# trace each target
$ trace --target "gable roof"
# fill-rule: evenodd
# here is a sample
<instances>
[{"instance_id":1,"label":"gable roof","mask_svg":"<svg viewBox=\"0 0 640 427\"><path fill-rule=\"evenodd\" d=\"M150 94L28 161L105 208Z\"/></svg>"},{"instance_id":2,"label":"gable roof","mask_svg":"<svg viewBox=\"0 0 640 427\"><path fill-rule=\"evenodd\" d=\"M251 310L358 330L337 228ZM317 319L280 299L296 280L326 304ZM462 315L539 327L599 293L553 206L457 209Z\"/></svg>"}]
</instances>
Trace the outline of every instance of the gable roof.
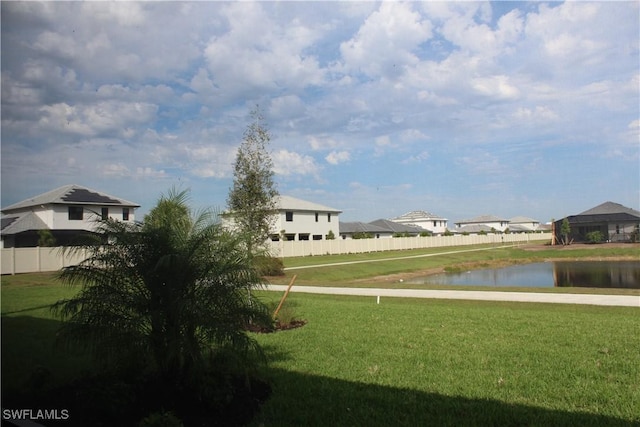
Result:
<instances>
[{"instance_id":1,"label":"gable roof","mask_svg":"<svg viewBox=\"0 0 640 427\"><path fill-rule=\"evenodd\" d=\"M389 233L392 231L373 224L366 223L360 222L340 222L339 227L339 233L356 233L360 232L369 233Z\"/></svg>"},{"instance_id":2,"label":"gable roof","mask_svg":"<svg viewBox=\"0 0 640 427\"><path fill-rule=\"evenodd\" d=\"M276 201L276 205L279 210L285 210L325 212L337 213L341 213L340 210L329 207L305 200L299 199L289 196L279 195Z\"/></svg>"},{"instance_id":3,"label":"gable roof","mask_svg":"<svg viewBox=\"0 0 640 427\"><path fill-rule=\"evenodd\" d=\"M72 184L57 188L48 192L33 197L9 206L2 209L2 213L41 205L58 204L99 205L104 206L115 205L127 207L139 207L138 204L81 186Z\"/></svg>"},{"instance_id":4,"label":"gable roof","mask_svg":"<svg viewBox=\"0 0 640 427\"><path fill-rule=\"evenodd\" d=\"M406 213L402 215L391 219L391 221L410 221L431 220L445 220L445 218L439 216L425 211L419 210L411 211Z\"/></svg>"},{"instance_id":5,"label":"gable roof","mask_svg":"<svg viewBox=\"0 0 640 427\"><path fill-rule=\"evenodd\" d=\"M635 210L631 208L626 207L620 204L608 201L590 209L577 215L599 215L622 214L620 213L628 214L634 216L640 217L640 211Z\"/></svg>"}]
</instances>

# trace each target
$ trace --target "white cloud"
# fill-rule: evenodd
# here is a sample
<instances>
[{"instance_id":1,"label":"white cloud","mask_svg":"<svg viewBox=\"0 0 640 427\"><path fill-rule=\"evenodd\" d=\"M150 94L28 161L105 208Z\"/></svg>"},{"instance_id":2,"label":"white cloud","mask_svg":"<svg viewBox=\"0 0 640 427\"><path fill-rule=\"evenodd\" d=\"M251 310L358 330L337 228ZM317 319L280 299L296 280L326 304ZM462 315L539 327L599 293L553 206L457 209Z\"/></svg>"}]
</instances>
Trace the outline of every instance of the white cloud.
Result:
<instances>
[{"instance_id":1,"label":"white cloud","mask_svg":"<svg viewBox=\"0 0 640 427\"><path fill-rule=\"evenodd\" d=\"M350 153L347 151L332 151L332 152L328 154L325 158L325 160L329 163L333 165L339 165L337 164L348 162L350 159Z\"/></svg>"},{"instance_id":2,"label":"white cloud","mask_svg":"<svg viewBox=\"0 0 640 427\"><path fill-rule=\"evenodd\" d=\"M504 75L479 78L473 79L471 85L476 92L485 96L501 99L515 99L519 97L520 92L517 87L513 86L509 81L509 77Z\"/></svg>"},{"instance_id":3,"label":"white cloud","mask_svg":"<svg viewBox=\"0 0 640 427\"><path fill-rule=\"evenodd\" d=\"M279 150L272 155L274 166L274 172L278 175L286 176L297 175L308 175L317 176L320 170L313 157L286 150Z\"/></svg>"},{"instance_id":4,"label":"white cloud","mask_svg":"<svg viewBox=\"0 0 640 427\"><path fill-rule=\"evenodd\" d=\"M413 65L419 61L413 50L417 48L419 44L429 39L432 35L431 23L412 10L412 3L383 2L379 9L371 14L360 28L355 37L341 44L340 49L347 69L364 72L371 76L378 76L383 75L389 77L400 74L404 65Z\"/></svg>"},{"instance_id":5,"label":"white cloud","mask_svg":"<svg viewBox=\"0 0 640 427\"><path fill-rule=\"evenodd\" d=\"M320 137L313 135L307 137L308 143L312 150L316 151L329 149L334 148L340 145L334 138L322 136Z\"/></svg>"},{"instance_id":6,"label":"white cloud","mask_svg":"<svg viewBox=\"0 0 640 427\"><path fill-rule=\"evenodd\" d=\"M401 162L405 164L414 163L420 163L429 159L430 155L428 151L422 151L414 155L412 155L406 159Z\"/></svg>"}]
</instances>

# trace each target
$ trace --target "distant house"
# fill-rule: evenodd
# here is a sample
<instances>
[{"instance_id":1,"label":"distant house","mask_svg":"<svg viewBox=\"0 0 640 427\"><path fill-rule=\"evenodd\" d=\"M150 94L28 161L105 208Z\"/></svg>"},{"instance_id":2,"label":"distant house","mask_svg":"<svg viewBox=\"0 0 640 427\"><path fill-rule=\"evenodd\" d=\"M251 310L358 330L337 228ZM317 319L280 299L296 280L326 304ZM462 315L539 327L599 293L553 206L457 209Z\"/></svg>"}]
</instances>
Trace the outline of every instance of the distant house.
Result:
<instances>
[{"instance_id":1,"label":"distant house","mask_svg":"<svg viewBox=\"0 0 640 427\"><path fill-rule=\"evenodd\" d=\"M509 220L508 228L510 232L517 233L525 232L523 233L538 231L540 225L539 221L527 217L521 216L517 216L510 219Z\"/></svg>"},{"instance_id":2,"label":"distant house","mask_svg":"<svg viewBox=\"0 0 640 427\"><path fill-rule=\"evenodd\" d=\"M78 185L67 185L25 200L1 209L2 215L0 235L3 248L19 247L33 247L38 246L40 230L48 230L53 236L58 247L72 244L74 239L80 234L95 231L95 218L111 218L123 221L134 221L135 209L140 206L135 203Z\"/></svg>"},{"instance_id":3,"label":"distant house","mask_svg":"<svg viewBox=\"0 0 640 427\"><path fill-rule=\"evenodd\" d=\"M278 210L271 233L271 239L275 241L285 238L287 240L325 240L330 232L337 237L340 228L339 219L340 210L312 202L303 200L288 196L278 196L276 204Z\"/></svg>"},{"instance_id":4,"label":"distant house","mask_svg":"<svg viewBox=\"0 0 640 427\"><path fill-rule=\"evenodd\" d=\"M640 231L640 211L609 201L576 215L569 216L567 217L571 231L570 238L577 242L587 241L586 235L591 232L600 231L606 240L613 242L637 242ZM560 239L560 235L563 219L554 222L556 238Z\"/></svg>"},{"instance_id":5,"label":"distant house","mask_svg":"<svg viewBox=\"0 0 640 427\"><path fill-rule=\"evenodd\" d=\"M412 211L395 218L392 218L391 221L401 224L417 226L429 231L433 234L443 234L447 228L447 219L425 211Z\"/></svg>"},{"instance_id":6,"label":"distant house","mask_svg":"<svg viewBox=\"0 0 640 427\"><path fill-rule=\"evenodd\" d=\"M339 232L341 239L364 238L384 238L393 236L394 232L389 229L378 226L370 223L356 222L341 222Z\"/></svg>"},{"instance_id":7,"label":"distant house","mask_svg":"<svg viewBox=\"0 0 640 427\"><path fill-rule=\"evenodd\" d=\"M418 236L424 233L428 233L428 230L418 226L398 223L394 221L390 220L383 219L379 219L368 223L374 225L389 231L394 235Z\"/></svg>"},{"instance_id":8,"label":"distant house","mask_svg":"<svg viewBox=\"0 0 640 427\"><path fill-rule=\"evenodd\" d=\"M476 234L482 232L490 233L497 232L502 233L509 227L509 220L490 215L483 215L467 220L460 221L455 223L456 227L454 231L456 233L463 233Z\"/></svg>"}]
</instances>

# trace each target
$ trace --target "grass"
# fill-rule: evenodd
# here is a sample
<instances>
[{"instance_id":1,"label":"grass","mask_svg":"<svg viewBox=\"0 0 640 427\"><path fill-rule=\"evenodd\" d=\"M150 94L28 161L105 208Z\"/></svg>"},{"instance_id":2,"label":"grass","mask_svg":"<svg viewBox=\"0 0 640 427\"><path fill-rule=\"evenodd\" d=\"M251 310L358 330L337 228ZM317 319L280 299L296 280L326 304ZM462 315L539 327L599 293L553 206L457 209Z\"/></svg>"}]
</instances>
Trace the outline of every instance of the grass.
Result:
<instances>
[{"instance_id":1,"label":"grass","mask_svg":"<svg viewBox=\"0 0 640 427\"><path fill-rule=\"evenodd\" d=\"M378 306L374 298L295 294L290 294L284 309L294 309L287 315L309 321L304 327L270 334L254 334L272 361L262 374L271 381L274 392L253 424L257 426L521 425L640 425L640 318L638 308L568 305L383 298ZM55 332L61 323L52 317L47 307L58 299L72 296L75 290L61 286L52 274L2 276L2 393L33 388L39 383L59 384L96 368L80 349L55 347ZM322 284L334 278L337 284L366 282L370 276L398 273L404 268L423 270L426 265L454 266L466 263L520 262L551 258L638 257L637 246L618 250L594 248L531 251L515 248L334 267L293 270L306 283ZM364 260L434 253L441 250L366 254L343 258L319 257L285 260L287 266L355 259ZM264 292L259 294L268 304L277 304L281 294Z\"/></svg>"},{"instance_id":2,"label":"grass","mask_svg":"<svg viewBox=\"0 0 640 427\"><path fill-rule=\"evenodd\" d=\"M312 257L285 258L284 262L287 269L285 276L269 278L273 284L288 284L294 274L297 276L295 284L300 285L367 287L396 287L424 289L450 289L452 288L435 285L398 283L394 275L431 270L445 271L508 265L517 263L540 262L552 259L607 259L623 258L640 260L640 251L638 245L624 245L613 248L594 245L575 245L567 247L537 247L533 251L531 246L506 247L485 246L439 248L344 255L331 255ZM640 295L639 289L548 288L514 288L501 288L502 291L558 292L624 294ZM457 287L458 290L470 289L475 290L496 290L489 287ZM358 262L354 264L341 264L354 261Z\"/></svg>"},{"instance_id":3,"label":"grass","mask_svg":"<svg viewBox=\"0 0 640 427\"><path fill-rule=\"evenodd\" d=\"M272 380L274 392L254 424L269 426L373 425L629 425L640 422L640 367L637 363L640 357L640 320L637 309L535 304L441 301L385 298L379 306L373 298L296 295L290 297L308 323L304 328L256 337L269 353L273 362L266 373Z\"/></svg>"}]
</instances>

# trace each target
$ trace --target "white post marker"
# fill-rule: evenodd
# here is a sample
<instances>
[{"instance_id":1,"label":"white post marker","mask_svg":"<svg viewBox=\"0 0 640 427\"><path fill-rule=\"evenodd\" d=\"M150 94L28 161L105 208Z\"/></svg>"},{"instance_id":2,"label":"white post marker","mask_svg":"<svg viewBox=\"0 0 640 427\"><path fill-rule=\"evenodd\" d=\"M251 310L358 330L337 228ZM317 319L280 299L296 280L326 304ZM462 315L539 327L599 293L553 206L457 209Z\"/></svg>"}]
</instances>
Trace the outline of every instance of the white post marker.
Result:
<instances>
[{"instance_id":1,"label":"white post marker","mask_svg":"<svg viewBox=\"0 0 640 427\"><path fill-rule=\"evenodd\" d=\"M377 304L380 304L380 297L378 294L377 299Z\"/></svg>"}]
</instances>

